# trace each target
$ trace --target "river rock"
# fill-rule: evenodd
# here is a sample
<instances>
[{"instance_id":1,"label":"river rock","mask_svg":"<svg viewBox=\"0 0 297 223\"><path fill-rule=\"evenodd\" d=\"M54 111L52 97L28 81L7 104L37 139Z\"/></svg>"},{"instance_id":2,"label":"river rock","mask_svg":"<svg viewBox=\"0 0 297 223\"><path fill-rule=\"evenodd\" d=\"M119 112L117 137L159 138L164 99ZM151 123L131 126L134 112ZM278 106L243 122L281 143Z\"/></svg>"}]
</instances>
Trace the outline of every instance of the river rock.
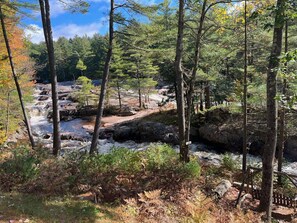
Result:
<instances>
[{"instance_id":1,"label":"river rock","mask_svg":"<svg viewBox=\"0 0 297 223\"><path fill-rule=\"evenodd\" d=\"M136 114L137 113L132 107L126 106L122 108L119 114L119 116L131 116Z\"/></svg>"},{"instance_id":2,"label":"river rock","mask_svg":"<svg viewBox=\"0 0 297 223\"><path fill-rule=\"evenodd\" d=\"M199 137L203 139L218 145L218 146L224 150L235 151L240 151L242 147L242 131L235 126L229 125L224 125L208 124L203 126L198 129Z\"/></svg>"},{"instance_id":3,"label":"river rock","mask_svg":"<svg viewBox=\"0 0 297 223\"><path fill-rule=\"evenodd\" d=\"M87 141L86 137L82 136L84 135L80 135L70 132L63 132L61 135L61 140L70 140L83 142Z\"/></svg>"},{"instance_id":4,"label":"river rock","mask_svg":"<svg viewBox=\"0 0 297 223\"><path fill-rule=\"evenodd\" d=\"M178 134L177 127L173 126L168 126L164 124L156 122L142 121L133 121L133 122L121 124L116 126L114 130L113 136L114 140L119 141L133 140L143 142L157 142L157 141L174 144L178 144Z\"/></svg>"},{"instance_id":5,"label":"river rock","mask_svg":"<svg viewBox=\"0 0 297 223\"><path fill-rule=\"evenodd\" d=\"M97 114L97 107L95 106L85 106L83 107L78 109L75 115L75 116L80 117L82 117L93 116Z\"/></svg>"},{"instance_id":6,"label":"river rock","mask_svg":"<svg viewBox=\"0 0 297 223\"><path fill-rule=\"evenodd\" d=\"M291 161L296 162L297 162L297 136L290 136L292 137L288 137L288 138L285 145L285 149L284 153L285 157L288 157Z\"/></svg>"},{"instance_id":7,"label":"river rock","mask_svg":"<svg viewBox=\"0 0 297 223\"><path fill-rule=\"evenodd\" d=\"M42 95L44 96L41 96L37 99L40 101L45 101L49 99L49 96L48 96Z\"/></svg>"},{"instance_id":8,"label":"river rock","mask_svg":"<svg viewBox=\"0 0 297 223\"><path fill-rule=\"evenodd\" d=\"M50 91L51 90L42 90L40 93L40 95L49 95Z\"/></svg>"}]
</instances>

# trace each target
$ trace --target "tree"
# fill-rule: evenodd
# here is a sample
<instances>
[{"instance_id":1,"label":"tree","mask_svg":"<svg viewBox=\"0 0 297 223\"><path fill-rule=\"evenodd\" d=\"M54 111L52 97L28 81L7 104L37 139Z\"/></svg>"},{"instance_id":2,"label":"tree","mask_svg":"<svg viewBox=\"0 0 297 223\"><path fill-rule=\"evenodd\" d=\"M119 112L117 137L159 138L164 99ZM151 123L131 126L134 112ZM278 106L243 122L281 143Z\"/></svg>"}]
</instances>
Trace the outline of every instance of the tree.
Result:
<instances>
[{"instance_id":1,"label":"tree","mask_svg":"<svg viewBox=\"0 0 297 223\"><path fill-rule=\"evenodd\" d=\"M132 79L128 80L130 81L130 86L138 91L139 105L140 109L142 107L143 103L142 96L144 92L142 91L146 91L147 95L149 94L150 90L151 89L157 85L157 82L153 80L154 76L159 73L158 72L158 67L153 65L153 64L146 49L142 49L132 48L129 50L127 57L130 59L127 59L129 68L128 71L131 75ZM135 40L135 43L132 39L133 45L137 46L137 40ZM138 37L135 38L138 39Z\"/></svg>"},{"instance_id":2,"label":"tree","mask_svg":"<svg viewBox=\"0 0 297 223\"><path fill-rule=\"evenodd\" d=\"M79 59L77 63L76 68L77 69L81 71L81 75L83 75L83 70L84 72L87 68L87 67L81 59Z\"/></svg>"},{"instance_id":3,"label":"tree","mask_svg":"<svg viewBox=\"0 0 297 223\"><path fill-rule=\"evenodd\" d=\"M0 16L2 32L4 39L6 47L7 53L9 59L10 65L11 70L15 84L17 90L20 103L24 118L24 120L27 130L29 138L32 148L36 147L35 146L35 144L32 133L31 128L27 114L25 108L23 100L23 96L21 88L19 83L17 74L16 73L15 65L14 65L12 53L7 33L6 28L3 11L3 6L9 6L9 5L1 3L0 4ZM8 96L8 103L9 101L9 94ZM8 127L8 122L7 125Z\"/></svg>"},{"instance_id":4,"label":"tree","mask_svg":"<svg viewBox=\"0 0 297 223\"><path fill-rule=\"evenodd\" d=\"M115 87L117 91L118 98L119 104L120 109L122 109L122 96L121 89L127 85L129 77L128 75L124 73L125 66L125 62L123 58L123 52L121 48L117 43L115 40L114 45L114 51L111 64L111 76L109 84L110 87Z\"/></svg>"},{"instance_id":5,"label":"tree","mask_svg":"<svg viewBox=\"0 0 297 223\"><path fill-rule=\"evenodd\" d=\"M82 87L79 92L80 95L79 96L82 96L83 100L82 99L83 103L84 104L89 105L89 100L88 100L90 93L91 90L93 86L92 84L92 80L91 80L88 78L84 76L80 76L77 80L76 83L80 85L82 85ZM80 98L82 97L78 97Z\"/></svg>"},{"instance_id":6,"label":"tree","mask_svg":"<svg viewBox=\"0 0 297 223\"><path fill-rule=\"evenodd\" d=\"M245 0L244 5L244 75L243 82L244 86L243 93L243 153L242 170L244 175L247 169L246 165L247 161L246 162L247 156L247 52L248 48L247 32L247 1Z\"/></svg>"},{"instance_id":7,"label":"tree","mask_svg":"<svg viewBox=\"0 0 297 223\"><path fill-rule=\"evenodd\" d=\"M47 0L39 0L40 7L41 13L41 17L42 21L45 40L47 48L49 66L51 77L51 84L52 98L53 120L53 153L56 157L58 153L58 152L61 148L60 127L60 118L58 101L57 82L57 78L55 60L54 47L53 43L52 30L50 16L50 8L49 1Z\"/></svg>"},{"instance_id":8,"label":"tree","mask_svg":"<svg viewBox=\"0 0 297 223\"><path fill-rule=\"evenodd\" d=\"M267 218L270 223L271 219L272 201L273 189L273 162L275 154L277 138L277 105L276 96L277 88L276 83L277 72L279 65L279 56L281 55L282 45L282 39L284 22L285 0L277 0L275 11L275 16L273 37L271 53L270 53L267 76L267 139L263 154L263 158L262 161L263 165L262 169L262 183L261 188L262 192L259 209L266 210Z\"/></svg>"},{"instance_id":9,"label":"tree","mask_svg":"<svg viewBox=\"0 0 297 223\"><path fill-rule=\"evenodd\" d=\"M96 116L95 126L90 149L90 154L92 154L96 151L98 142L100 125L101 124L101 120L103 113L104 106L104 102L106 91L107 83L109 75L110 66L112 55L113 50L114 30L114 0L111 0L110 3L109 24L109 41L108 50L106 58L104 67L104 71L102 81L99 99L97 115Z\"/></svg>"},{"instance_id":10,"label":"tree","mask_svg":"<svg viewBox=\"0 0 297 223\"><path fill-rule=\"evenodd\" d=\"M184 22L185 12L185 8L184 10L185 2L183 1L179 1L179 14L178 31L178 35L176 49L176 58L175 60L178 95L177 102L178 104L180 140L180 146L181 160L188 162L189 160L189 152L190 136L191 120L192 106L193 102L192 99L194 91L194 85L196 80L196 76L200 59L201 49L201 44L202 38L209 29L204 30L204 25L206 18L207 13L216 5L222 3L227 3L224 1L215 1L209 2L206 0L197 2L195 1L188 1L188 7L196 12L198 9L199 15L197 25L197 27L191 27L194 32L194 49L193 60L191 64L191 68L188 70L183 67L182 59L183 51ZM184 83L187 86L184 89ZM185 96L182 95L185 93Z\"/></svg>"},{"instance_id":11,"label":"tree","mask_svg":"<svg viewBox=\"0 0 297 223\"><path fill-rule=\"evenodd\" d=\"M185 3L184 0L179 0L179 5L178 18L179 16L178 25L178 33L176 46L175 69L176 73L177 93L177 105L178 119L179 135L180 153L180 157L182 161L187 162L189 161L188 150L188 148L186 144L186 124L185 115L184 92L184 83L182 63L183 51L184 26L185 7Z\"/></svg>"}]
</instances>

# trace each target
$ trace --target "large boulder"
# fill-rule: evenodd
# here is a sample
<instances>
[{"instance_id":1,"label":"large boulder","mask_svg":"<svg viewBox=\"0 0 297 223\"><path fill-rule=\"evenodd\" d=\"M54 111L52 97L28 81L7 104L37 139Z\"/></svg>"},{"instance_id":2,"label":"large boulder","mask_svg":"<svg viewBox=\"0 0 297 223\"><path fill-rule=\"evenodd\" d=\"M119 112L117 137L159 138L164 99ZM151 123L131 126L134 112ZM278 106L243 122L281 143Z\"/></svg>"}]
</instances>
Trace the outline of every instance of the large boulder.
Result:
<instances>
[{"instance_id":1,"label":"large boulder","mask_svg":"<svg viewBox=\"0 0 297 223\"><path fill-rule=\"evenodd\" d=\"M218 148L222 148L223 150L236 151L240 151L242 147L242 131L234 126L230 125L224 125L209 124L202 126L198 129L199 137L210 142L219 146Z\"/></svg>"},{"instance_id":2,"label":"large boulder","mask_svg":"<svg viewBox=\"0 0 297 223\"><path fill-rule=\"evenodd\" d=\"M242 152L243 141L243 137L242 116L240 113L231 113L228 109L222 108L218 108L216 109L210 110L205 113L204 117L198 116L197 125L195 122L194 124L198 129L198 137L197 138L205 140L210 143L214 145L217 150L221 150L221 152L227 151L236 152ZM265 133L259 124L263 122L260 116L254 117L252 118L249 114L248 137L248 143L249 153L256 155L261 155L264 147L265 141Z\"/></svg>"},{"instance_id":3,"label":"large boulder","mask_svg":"<svg viewBox=\"0 0 297 223\"><path fill-rule=\"evenodd\" d=\"M138 137L136 137L136 133L137 131L135 127L131 126L130 126L122 125L124 126L119 126L115 128L113 135L113 139L119 141L134 140Z\"/></svg>"},{"instance_id":4,"label":"large boulder","mask_svg":"<svg viewBox=\"0 0 297 223\"><path fill-rule=\"evenodd\" d=\"M297 162L297 136L290 136L286 141L284 155L285 157L294 162Z\"/></svg>"},{"instance_id":5,"label":"large boulder","mask_svg":"<svg viewBox=\"0 0 297 223\"><path fill-rule=\"evenodd\" d=\"M173 126L168 126L164 124L156 122L133 121L133 122L121 124L115 127L114 130L113 136L114 140L120 141L129 140L133 140L143 142L157 142L157 141L174 144L178 144L178 141L177 128Z\"/></svg>"}]
</instances>

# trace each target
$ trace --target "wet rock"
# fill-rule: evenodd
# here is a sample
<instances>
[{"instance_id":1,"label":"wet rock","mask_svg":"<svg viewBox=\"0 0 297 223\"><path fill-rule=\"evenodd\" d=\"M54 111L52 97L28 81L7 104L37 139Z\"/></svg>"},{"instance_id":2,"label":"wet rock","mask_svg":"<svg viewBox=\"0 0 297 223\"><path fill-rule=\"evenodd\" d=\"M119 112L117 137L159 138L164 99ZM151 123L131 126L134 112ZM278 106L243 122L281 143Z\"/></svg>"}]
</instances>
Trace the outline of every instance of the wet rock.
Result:
<instances>
[{"instance_id":1,"label":"wet rock","mask_svg":"<svg viewBox=\"0 0 297 223\"><path fill-rule=\"evenodd\" d=\"M37 99L40 101L45 101L49 99L49 96L41 96Z\"/></svg>"},{"instance_id":2,"label":"wet rock","mask_svg":"<svg viewBox=\"0 0 297 223\"><path fill-rule=\"evenodd\" d=\"M51 139L52 135L53 134L48 134L50 133L46 134L41 138L46 139Z\"/></svg>"},{"instance_id":3,"label":"wet rock","mask_svg":"<svg viewBox=\"0 0 297 223\"><path fill-rule=\"evenodd\" d=\"M290 159L291 161L296 162L297 162L297 136L291 136L290 138L289 136L286 142L285 147L284 156Z\"/></svg>"},{"instance_id":4,"label":"wet rock","mask_svg":"<svg viewBox=\"0 0 297 223\"><path fill-rule=\"evenodd\" d=\"M50 91L48 90L42 90L40 93L40 95L49 95Z\"/></svg>"},{"instance_id":5,"label":"wet rock","mask_svg":"<svg viewBox=\"0 0 297 223\"><path fill-rule=\"evenodd\" d=\"M121 124L115 127L114 130L113 136L114 140L119 141L130 140L134 140L142 142L159 142L157 141L173 144L178 144L178 137L177 132L178 134L177 128L174 126L168 126L164 124L156 122L147 122L135 121L129 123Z\"/></svg>"},{"instance_id":6,"label":"wet rock","mask_svg":"<svg viewBox=\"0 0 297 223\"><path fill-rule=\"evenodd\" d=\"M241 129L238 129L234 126L228 126L226 125L220 126L213 124L209 124L203 126L199 128L198 133L199 133L199 137L212 143L217 144L225 150L234 151L240 151L242 147L242 136Z\"/></svg>"},{"instance_id":7,"label":"wet rock","mask_svg":"<svg viewBox=\"0 0 297 223\"><path fill-rule=\"evenodd\" d=\"M120 141L129 140L137 138L136 135L136 129L130 126L118 126L120 127L116 128L115 129L113 136L114 139Z\"/></svg>"},{"instance_id":8,"label":"wet rock","mask_svg":"<svg viewBox=\"0 0 297 223\"><path fill-rule=\"evenodd\" d=\"M61 134L61 140L70 140L83 142L87 141L86 137L82 135L80 135L70 132L65 132Z\"/></svg>"}]
</instances>

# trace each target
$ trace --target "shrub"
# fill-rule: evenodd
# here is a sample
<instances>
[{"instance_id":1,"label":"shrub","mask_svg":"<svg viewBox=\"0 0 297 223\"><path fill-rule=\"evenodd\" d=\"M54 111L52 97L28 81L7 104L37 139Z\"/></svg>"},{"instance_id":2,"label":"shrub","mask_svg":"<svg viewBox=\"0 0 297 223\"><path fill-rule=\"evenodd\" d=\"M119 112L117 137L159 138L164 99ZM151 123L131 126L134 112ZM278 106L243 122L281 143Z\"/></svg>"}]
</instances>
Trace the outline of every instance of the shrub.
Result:
<instances>
[{"instance_id":1,"label":"shrub","mask_svg":"<svg viewBox=\"0 0 297 223\"><path fill-rule=\"evenodd\" d=\"M11 156L7 158L1 163L0 164L0 179L2 187L5 190L10 190L10 187L16 184L24 183L25 182L37 176L39 172L39 168L38 165L41 161L35 156L31 150L26 147L19 147L14 149L13 148Z\"/></svg>"},{"instance_id":2,"label":"shrub","mask_svg":"<svg viewBox=\"0 0 297 223\"><path fill-rule=\"evenodd\" d=\"M232 158L230 154L226 153L223 157L222 162L222 166L228 170L232 171L236 170L238 166L237 165L236 161L233 159Z\"/></svg>"},{"instance_id":3,"label":"shrub","mask_svg":"<svg viewBox=\"0 0 297 223\"><path fill-rule=\"evenodd\" d=\"M79 164L79 168L82 173L85 174L100 173L104 173L112 171L124 172L129 173L137 172L141 170L141 162L139 154L129 149L125 148L113 148L111 152L107 154L100 154L92 156L87 156L89 155L84 156Z\"/></svg>"},{"instance_id":4,"label":"shrub","mask_svg":"<svg viewBox=\"0 0 297 223\"><path fill-rule=\"evenodd\" d=\"M201 172L201 168L197 160L197 158L195 159L194 157L194 159L192 158L189 163L183 164L181 168L181 172L185 175L186 178L198 178L200 176Z\"/></svg>"},{"instance_id":5,"label":"shrub","mask_svg":"<svg viewBox=\"0 0 297 223\"><path fill-rule=\"evenodd\" d=\"M173 164L177 164L179 159L179 157L177 153L170 146L166 144L152 144L147 150L143 151L142 156L143 161L145 166L148 170L152 170L164 168L170 168Z\"/></svg>"}]
</instances>

